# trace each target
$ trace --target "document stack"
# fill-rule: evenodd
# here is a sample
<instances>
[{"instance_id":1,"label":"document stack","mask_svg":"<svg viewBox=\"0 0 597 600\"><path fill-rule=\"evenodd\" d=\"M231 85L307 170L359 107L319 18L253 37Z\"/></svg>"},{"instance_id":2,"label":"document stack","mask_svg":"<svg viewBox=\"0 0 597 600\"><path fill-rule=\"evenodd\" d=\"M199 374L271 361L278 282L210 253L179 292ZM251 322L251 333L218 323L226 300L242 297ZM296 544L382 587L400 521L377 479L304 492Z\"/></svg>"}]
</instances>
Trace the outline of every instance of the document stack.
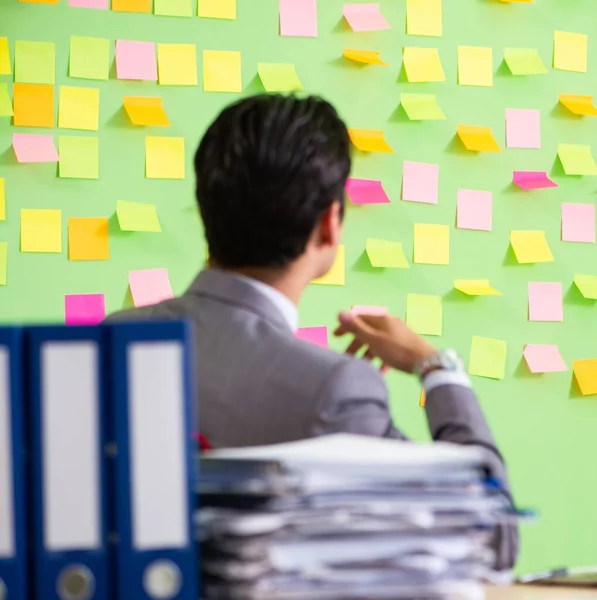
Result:
<instances>
[{"instance_id":1,"label":"document stack","mask_svg":"<svg viewBox=\"0 0 597 600\"><path fill-rule=\"evenodd\" d=\"M214 451L200 458L198 488L201 506L196 519L205 600L350 599L471 599L484 597L481 582L490 575L493 556L489 542L495 527L513 517L511 503L495 482L487 481L483 452L479 449L442 444L424 445L346 435L332 436L280 445Z\"/></svg>"}]
</instances>

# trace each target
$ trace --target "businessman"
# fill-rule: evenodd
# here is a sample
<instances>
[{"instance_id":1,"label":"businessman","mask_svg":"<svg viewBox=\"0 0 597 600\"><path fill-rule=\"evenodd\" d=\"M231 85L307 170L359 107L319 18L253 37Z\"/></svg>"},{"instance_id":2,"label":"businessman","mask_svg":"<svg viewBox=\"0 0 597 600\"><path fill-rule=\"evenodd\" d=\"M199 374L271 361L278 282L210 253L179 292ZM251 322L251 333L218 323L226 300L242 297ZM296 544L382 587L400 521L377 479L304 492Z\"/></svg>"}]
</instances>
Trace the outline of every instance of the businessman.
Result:
<instances>
[{"instance_id":1,"label":"businessman","mask_svg":"<svg viewBox=\"0 0 597 600\"><path fill-rule=\"evenodd\" d=\"M332 106L322 99L263 95L244 99L224 109L205 133L195 156L196 194L210 255L209 264L180 298L113 315L112 320L188 318L195 322L197 354L196 375L200 431L214 447L271 444L339 432L400 439L406 438L391 420L385 380L369 361L379 356L388 368L396 368L419 376L426 393L426 413L432 439L485 448L493 475L508 487L504 463L460 360L453 351L438 351L398 320L389 318L368 319L342 314L337 334L354 336L346 354L339 354L299 340L294 335L298 322L297 306L307 285L330 270L341 239L344 214L344 190L351 166L349 138L346 127ZM517 553L517 535L515 527L502 527L495 537L496 568L511 568Z\"/></svg>"}]
</instances>

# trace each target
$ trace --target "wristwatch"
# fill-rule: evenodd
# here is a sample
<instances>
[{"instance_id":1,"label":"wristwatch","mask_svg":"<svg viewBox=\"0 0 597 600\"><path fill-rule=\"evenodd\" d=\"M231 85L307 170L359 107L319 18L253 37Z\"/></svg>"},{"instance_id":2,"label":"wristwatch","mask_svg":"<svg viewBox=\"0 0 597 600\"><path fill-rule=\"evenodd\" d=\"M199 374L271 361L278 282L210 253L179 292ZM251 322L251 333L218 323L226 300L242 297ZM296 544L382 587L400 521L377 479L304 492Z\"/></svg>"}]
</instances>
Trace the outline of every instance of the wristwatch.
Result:
<instances>
[{"instance_id":1,"label":"wristwatch","mask_svg":"<svg viewBox=\"0 0 597 600\"><path fill-rule=\"evenodd\" d=\"M456 351L452 349L444 349L420 361L415 367L413 371L421 380L432 371L441 370L456 372L464 372L464 364Z\"/></svg>"}]
</instances>

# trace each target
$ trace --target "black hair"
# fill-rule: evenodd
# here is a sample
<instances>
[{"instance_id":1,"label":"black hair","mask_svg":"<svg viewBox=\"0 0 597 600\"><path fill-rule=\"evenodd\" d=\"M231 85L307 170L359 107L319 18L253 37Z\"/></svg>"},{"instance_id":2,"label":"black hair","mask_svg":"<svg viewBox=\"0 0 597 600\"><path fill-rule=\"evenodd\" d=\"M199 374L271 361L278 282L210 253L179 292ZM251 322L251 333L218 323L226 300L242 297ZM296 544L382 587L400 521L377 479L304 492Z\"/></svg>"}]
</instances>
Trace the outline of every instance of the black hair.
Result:
<instances>
[{"instance_id":1,"label":"black hair","mask_svg":"<svg viewBox=\"0 0 597 600\"><path fill-rule=\"evenodd\" d=\"M351 166L349 137L346 126L332 105L318 97L301 98L278 95L258 95L238 101L223 110L208 129L201 141L195 157L195 167L197 179L197 197L210 255L222 267L284 267L304 253L308 241L322 215L337 200L344 209L344 190Z\"/></svg>"}]
</instances>

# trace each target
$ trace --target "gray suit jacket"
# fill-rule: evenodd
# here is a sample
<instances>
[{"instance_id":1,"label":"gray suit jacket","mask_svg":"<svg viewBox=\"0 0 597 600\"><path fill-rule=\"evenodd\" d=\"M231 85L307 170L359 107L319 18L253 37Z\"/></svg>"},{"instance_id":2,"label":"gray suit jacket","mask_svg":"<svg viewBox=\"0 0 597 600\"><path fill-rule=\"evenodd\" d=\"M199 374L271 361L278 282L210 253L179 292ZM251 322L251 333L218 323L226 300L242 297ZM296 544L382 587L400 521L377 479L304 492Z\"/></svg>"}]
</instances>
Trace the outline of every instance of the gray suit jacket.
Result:
<instances>
[{"instance_id":1,"label":"gray suit jacket","mask_svg":"<svg viewBox=\"0 0 597 600\"><path fill-rule=\"evenodd\" d=\"M383 378L369 363L318 347L294 337L282 315L269 299L243 280L217 270L208 269L200 273L187 292L180 297L152 306L120 312L108 319L120 320L189 318L196 326L196 378L200 431L214 447L232 447L279 443L339 432L403 439L404 435L392 422L388 406L388 394ZM491 472L509 490L505 466L473 390L457 385L445 385L432 390L426 398L426 415L433 440L485 447ZM497 532L494 544L497 555L496 566L501 569L511 568L517 555L518 540L516 527L504 527Z\"/></svg>"}]
</instances>

